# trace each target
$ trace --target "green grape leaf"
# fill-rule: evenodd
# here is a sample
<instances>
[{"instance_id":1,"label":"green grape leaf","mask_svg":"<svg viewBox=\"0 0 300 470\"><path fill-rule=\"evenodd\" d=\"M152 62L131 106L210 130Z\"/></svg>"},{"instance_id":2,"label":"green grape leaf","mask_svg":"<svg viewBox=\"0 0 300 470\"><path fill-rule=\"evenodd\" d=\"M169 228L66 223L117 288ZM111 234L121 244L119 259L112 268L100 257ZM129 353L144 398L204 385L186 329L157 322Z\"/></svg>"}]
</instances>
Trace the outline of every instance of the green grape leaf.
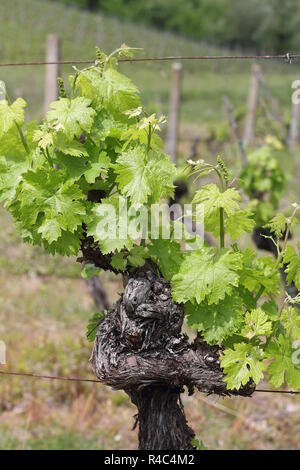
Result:
<instances>
[{"instance_id":1,"label":"green grape leaf","mask_svg":"<svg viewBox=\"0 0 300 470\"><path fill-rule=\"evenodd\" d=\"M300 389L300 372L298 359L299 354L294 350L291 338L280 334L277 340L268 344L266 350L266 356L274 361L270 363L267 370L270 377L269 381L277 388L281 386L285 382L294 389ZM295 360L293 364L293 359L297 359Z\"/></svg>"},{"instance_id":2,"label":"green grape leaf","mask_svg":"<svg viewBox=\"0 0 300 470\"><path fill-rule=\"evenodd\" d=\"M37 232L41 234L44 239L50 244L53 242L58 240L62 233L61 224L60 225L60 220L56 219L48 219L46 218L40 226L37 231Z\"/></svg>"},{"instance_id":3,"label":"green grape leaf","mask_svg":"<svg viewBox=\"0 0 300 470\"><path fill-rule=\"evenodd\" d=\"M121 74L112 68L109 68L102 73L99 69L86 70L80 73L77 80L77 84L81 89L82 95L94 101L100 111L104 106L112 115L121 120L129 120L123 113L128 110L137 108L140 104L140 99L138 95L138 90L129 78Z\"/></svg>"},{"instance_id":4,"label":"green grape leaf","mask_svg":"<svg viewBox=\"0 0 300 470\"><path fill-rule=\"evenodd\" d=\"M18 98L14 103L10 104L5 100L0 101L0 139L5 134L16 124L22 126L24 122L24 109L27 105L25 101L21 98Z\"/></svg>"},{"instance_id":5,"label":"green grape leaf","mask_svg":"<svg viewBox=\"0 0 300 470\"><path fill-rule=\"evenodd\" d=\"M119 252L112 256L111 261L111 266L116 269L120 271L125 271L125 270L127 266L127 260L124 256L122 252Z\"/></svg>"},{"instance_id":6,"label":"green grape leaf","mask_svg":"<svg viewBox=\"0 0 300 470\"><path fill-rule=\"evenodd\" d=\"M123 195L130 197L133 204L138 206L147 202L148 197L151 193L151 188L147 179L146 164L146 153L142 152L140 148L135 148L124 153L117 159L117 164L113 166L117 174L117 178L116 180L119 184L120 189Z\"/></svg>"},{"instance_id":7,"label":"green grape leaf","mask_svg":"<svg viewBox=\"0 0 300 470\"><path fill-rule=\"evenodd\" d=\"M256 308L250 312L246 312L245 317L245 325L243 333L247 338L251 339L256 336L262 336L269 335L272 331L272 322L268 318L268 317L261 308Z\"/></svg>"},{"instance_id":8,"label":"green grape leaf","mask_svg":"<svg viewBox=\"0 0 300 470\"><path fill-rule=\"evenodd\" d=\"M176 273L178 273L179 267L182 259L183 253L182 255L180 244L175 241L167 239L151 239L151 245L148 246L149 253L153 261L157 263L162 274L164 278L169 279Z\"/></svg>"},{"instance_id":9,"label":"green grape leaf","mask_svg":"<svg viewBox=\"0 0 300 470\"><path fill-rule=\"evenodd\" d=\"M76 231L73 233L66 231L62 230L62 235L54 242L50 244L45 240L43 240L44 247L50 254L55 255L57 252L63 256L77 256L79 251L81 247L81 243L80 239L82 236L81 230Z\"/></svg>"},{"instance_id":10,"label":"green grape leaf","mask_svg":"<svg viewBox=\"0 0 300 470\"><path fill-rule=\"evenodd\" d=\"M88 341L90 342L94 342L98 329L102 319L103 319L105 315L104 310L100 311L102 312L96 313L94 314L92 318L90 318L87 327L87 331L86 336Z\"/></svg>"},{"instance_id":11,"label":"green grape leaf","mask_svg":"<svg viewBox=\"0 0 300 470\"><path fill-rule=\"evenodd\" d=\"M239 282L239 271L242 266L240 253L234 253L224 248L217 253L216 247L205 248L186 254L181 265L178 273L172 279L172 285L173 299L177 302L185 302L193 299L200 304L205 298L209 305L218 302L224 298L226 294L230 294L234 286L238 286Z\"/></svg>"},{"instance_id":12,"label":"green grape leaf","mask_svg":"<svg viewBox=\"0 0 300 470\"><path fill-rule=\"evenodd\" d=\"M33 140L37 142L39 147L45 150L48 147L53 145L54 143L53 134L49 132L44 132L41 130L36 130L33 137Z\"/></svg>"},{"instance_id":13,"label":"green grape leaf","mask_svg":"<svg viewBox=\"0 0 300 470\"><path fill-rule=\"evenodd\" d=\"M249 211L244 210L240 210L227 217L226 222L226 231L233 240L237 239L241 237L245 233L251 233L254 227L255 223L252 217L254 215Z\"/></svg>"},{"instance_id":14,"label":"green grape leaf","mask_svg":"<svg viewBox=\"0 0 300 470\"><path fill-rule=\"evenodd\" d=\"M140 267L144 265L146 260L149 256L149 255L143 246L134 246L130 251L130 253L127 259L132 266L136 267Z\"/></svg>"},{"instance_id":15,"label":"green grape leaf","mask_svg":"<svg viewBox=\"0 0 300 470\"><path fill-rule=\"evenodd\" d=\"M240 329L243 321L242 299L237 295L226 295L225 298L218 303L210 305L205 300L198 305L192 305L191 303L187 303L185 307L186 314L188 315L188 324L190 328L197 328L201 333L206 342L210 344L222 343L227 338Z\"/></svg>"},{"instance_id":16,"label":"green grape leaf","mask_svg":"<svg viewBox=\"0 0 300 470\"><path fill-rule=\"evenodd\" d=\"M19 191L20 205L19 213L25 227L35 226L36 228L50 244L59 238L59 231L58 227L66 231L74 232L78 226L82 225L83 219L86 213L86 202L83 194L78 186L69 181L65 183L61 174L56 169L44 169L40 168L35 171L30 170L23 175L23 180L22 185ZM53 224L55 219L58 224ZM49 220L53 221L48 224Z\"/></svg>"},{"instance_id":17,"label":"green grape leaf","mask_svg":"<svg viewBox=\"0 0 300 470\"><path fill-rule=\"evenodd\" d=\"M288 335L292 337L293 339L298 340L300 339L300 316L299 312L297 308L289 307L286 311L286 309L282 310L281 315L281 320Z\"/></svg>"},{"instance_id":18,"label":"green grape leaf","mask_svg":"<svg viewBox=\"0 0 300 470\"><path fill-rule=\"evenodd\" d=\"M297 244L298 252L297 254L295 250L294 246L288 245L286 250L284 254L283 261L287 266L285 270L287 274L287 281L289 285L293 282L294 282L298 290L300 290L300 253L299 255L300 249L300 243Z\"/></svg>"},{"instance_id":19,"label":"green grape leaf","mask_svg":"<svg viewBox=\"0 0 300 470\"><path fill-rule=\"evenodd\" d=\"M126 211L127 205L126 199L119 195L108 198L102 199L101 203L95 204L92 210L92 215L91 219L88 223L87 234L89 236L93 236L94 240L99 242L100 247L103 254L112 253L116 251L120 251L124 248L131 249L134 241L130 236L127 229L133 217L129 217L128 212L130 211Z\"/></svg>"},{"instance_id":20,"label":"green grape leaf","mask_svg":"<svg viewBox=\"0 0 300 470\"><path fill-rule=\"evenodd\" d=\"M125 152L119 156L116 163L113 167L117 175L116 180L123 195L130 197L131 203L136 206L147 203L150 195L151 197L151 202L154 203L165 197L173 195L174 189L173 183L176 173L175 167L169 160L169 156L153 151L147 153L142 151L140 147L136 147Z\"/></svg>"},{"instance_id":21,"label":"green grape leaf","mask_svg":"<svg viewBox=\"0 0 300 470\"><path fill-rule=\"evenodd\" d=\"M245 385L251 378L257 384L263 377L263 371L267 368L262 360L264 359L264 353L262 349L249 343L238 343L234 345L233 349L229 348L224 350L223 356L221 358L221 365L225 374L225 380L229 389L238 389L243 385Z\"/></svg>"},{"instance_id":22,"label":"green grape leaf","mask_svg":"<svg viewBox=\"0 0 300 470\"><path fill-rule=\"evenodd\" d=\"M220 208L224 208L224 213L228 216L233 215L235 211L239 209L239 202L241 202L241 197L239 193L236 189L232 188L227 189L223 192L221 192L216 184L209 184L204 186L201 190L197 191L193 200L193 203L198 204L203 204L204 208L204 212L207 218L208 218L218 212Z\"/></svg>"},{"instance_id":23,"label":"green grape leaf","mask_svg":"<svg viewBox=\"0 0 300 470\"><path fill-rule=\"evenodd\" d=\"M95 183L96 179L102 174L106 174L110 165L110 160L106 153L107 152L101 151L98 156L94 156L93 160L90 158L86 164L87 169L84 173L85 178L88 183L90 184Z\"/></svg>"},{"instance_id":24,"label":"green grape leaf","mask_svg":"<svg viewBox=\"0 0 300 470\"><path fill-rule=\"evenodd\" d=\"M86 149L83 144L78 141L73 139L70 141L67 137L66 135L61 132L58 132L54 137L53 144L59 152L60 151L67 155L78 157L84 156L88 157L89 155Z\"/></svg>"},{"instance_id":25,"label":"green grape leaf","mask_svg":"<svg viewBox=\"0 0 300 470\"><path fill-rule=\"evenodd\" d=\"M91 155L87 158L83 157L71 158L71 157L60 152L55 153L55 161L65 172L66 178L75 182L79 180L83 175L87 183L93 184L96 180L101 174L107 174L110 164L110 159L104 151L102 152L96 152ZM103 182L103 190L104 188L104 180Z\"/></svg>"},{"instance_id":26,"label":"green grape leaf","mask_svg":"<svg viewBox=\"0 0 300 470\"><path fill-rule=\"evenodd\" d=\"M102 75L102 79L99 84L99 90L98 92L101 96L104 105L114 113L118 114L128 110L137 108L140 104L140 99L138 95L139 91L129 78L121 74L112 68L108 68Z\"/></svg>"},{"instance_id":27,"label":"green grape leaf","mask_svg":"<svg viewBox=\"0 0 300 470\"><path fill-rule=\"evenodd\" d=\"M94 119L96 113L94 109L90 107L91 102L88 98L78 97L71 101L66 98L61 98L57 101L52 103L50 106L51 109L47 115L48 122L57 124L59 130L63 130L67 138L72 139L74 136L78 138L83 131L90 132Z\"/></svg>"},{"instance_id":28,"label":"green grape leaf","mask_svg":"<svg viewBox=\"0 0 300 470\"><path fill-rule=\"evenodd\" d=\"M283 214L279 213L274 217L270 220L270 222L263 226L266 228L269 228L272 233L274 233L276 238L280 239L282 235L285 231L287 226L287 219Z\"/></svg>"},{"instance_id":29,"label":"green grape leaf","mask_svg":"<svg viewBox=\"0 0 300 470\"><path fill-rule=\"evenodd\" d=\"M101 268L96 267L95 265L91 263L86 263L81 272L81 277L84 279L88 280L99 274L101 272Z\"/></svg>"},{"instance_id":30,"label":"green grape leaf","mask_svg":"<svg viewBox=\"0 0 300 470\"><path fill-rule=\"evenodd\" d=\"M0 201L6 201L5 205L7 205L14 200L19 185L22 180L22 174L26 172L28 168L28 163L23 161L23 162L18 163L7 161L5 157L0 157Z\"/></svg>"},{"instance_id":31,"label":"green grape leaf","mask_svg":"<svg viewBox=\"0 0 300 470\"><path fill-rule=\"evenodd\" d=\"M264 302L261 306L261 309L265 312L270 320L275 321L279 320L279 315L278 306L277 302L273 299L269 300L271 301Z\"/></svg>"},{"instance_id":32,"label":"green grape leaf","mask_svg":"<svg viewBox=\"0 0 300 470\"><path fill-rule=\"evenodd\" d=\"M280 274L276 268L274 258L269 256L257 258L257 254L251 249L247 248L243 254L243 268L240 276L241 284L249 290L258 292L262 285L268 293L278 294L280 286Z\"/></svg>"}]
</instances>

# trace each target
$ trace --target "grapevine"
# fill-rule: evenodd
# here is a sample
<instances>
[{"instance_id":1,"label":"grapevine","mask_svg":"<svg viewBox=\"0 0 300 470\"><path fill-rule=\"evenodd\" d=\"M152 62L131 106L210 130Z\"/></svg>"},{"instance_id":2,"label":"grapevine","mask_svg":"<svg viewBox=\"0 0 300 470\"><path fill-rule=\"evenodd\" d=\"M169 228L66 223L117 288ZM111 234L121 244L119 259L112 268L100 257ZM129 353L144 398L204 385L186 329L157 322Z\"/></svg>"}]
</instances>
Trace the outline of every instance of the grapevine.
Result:
<instances>
[{"instance_id":1,"label":"grapevine","mask_svg":"<svg viewBox=\"0 0 300 470\"><path fill-rule=\"evenodd\" d=\"M142 105L137 87L117 70L119 57L132 57L133 49L125 45L107 56L97 48L95 65L74 72L70 79L70 89L59 79L60 98L50 105L50 109L42 123L25 123L25 102L21 97L11 104L7 94L0 104L0 199L13 217L16 229L25 242L41 246L49 253L76 257L83 265L83 277L88 278L105 269L124 276L125 292L111 310L94 315L88 326L88 338L95 341L92 358L93 369L98 378L108 385L125 390L139 409L140 448L193 448L194 433L187 425L178 401L184 385L192 394L195 388L208 393L249 396L265 375L274 387L288 386L294 389L300 389L300 370L295 359L295 345L300 338L300 318L293 299L286 296L280 309L278 300L281 285L279 269L285 269L288 284L293 282L300 290L300 246L296 249L287 242L290 229L297 221L299 206L295 203L289 216L278 214L269 221L269 205L276 209L283 190L284 177L266 149L249 159L250 165L241 176L245 191L270 192L272 198L254 214L252 206L243 207L240 191L230 181L228 169L220 156L214 165L203 161L187 163L186 174L198 178L209 173L217 174L218 184L210 183L197 190L191 203L203 207L205 230L218 239L218 246L208 246L197 234L193 238L184 232L182 243L175 236L175 227L179 222L171 221L170 238L163 237L164 219L158 220L158 237L153 237L150 227L154 221L150 215L145 236L141 236L140 229L142 208L148 211L162 200L174 197L174 183L178 175L176 168L164 151L159 131L165 120L164 116L149 115ZM277 256L259 256L252 248L240 249L239 239L252 231L256 223L268 224ZM258 159L271 174L271 188L263 187L263 180L255 171ZM192 345L181 331L184 310L189 327L198 332ZM161 431L160 440L156 442L154 430L158 424L157 412L165 417L161 421L170 432ZM124 232L120 220L124 219L129 230ZM177 433L170 431L177 422ZM193 251L186 247L186 243L193 245Z\"/></svg>"}]
</instances>

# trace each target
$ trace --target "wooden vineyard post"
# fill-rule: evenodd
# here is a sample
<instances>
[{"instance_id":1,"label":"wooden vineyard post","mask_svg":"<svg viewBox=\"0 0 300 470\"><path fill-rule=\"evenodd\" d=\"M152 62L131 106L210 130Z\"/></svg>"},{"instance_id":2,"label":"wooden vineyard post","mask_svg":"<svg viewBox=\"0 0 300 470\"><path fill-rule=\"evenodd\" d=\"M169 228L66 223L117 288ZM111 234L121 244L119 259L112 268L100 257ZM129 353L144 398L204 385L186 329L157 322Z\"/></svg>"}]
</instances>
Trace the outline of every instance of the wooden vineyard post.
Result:
<instances>
[{"instance_id":1,"label":"wooden vineyard post","mask_svg":"<svg viewBox=\"0 0 300 470\"><path fill-rule=\"evenodd\" d=\"M59 95L58 83L58 79L60 72L59 64L50 64L46 66L45 95L45 101L44 105L46 114L49 110L49 106L52 102L57 100ZM101 280L99 276L95 276L86 281L88 289L99 311L109 308L109 305L106 293ZM60 41L57 35L47 35L46 48L46 62L60 62Z\"/></svg>"},{"instance_id":2,"label":"wooden vineyard post","mask_svg":"<svg viewBox=\"0 0 300 470\"><path fill-rule=\"evenodd\" d=\"M282 132L285 143L287 140L287 134L285 126L281 115L279 111L278 103L272 94L264 79L262 72L260 70L259 76L259 80L262 87L262 90L266 97L267 103L261 95L261 101L266 113L268 117L275 120L278 124ZM270 109L271 110L267 109L269 104Z\"/></svg>"},{"instance_id":3,"label":"wooden vineyard post","mask_svg":"<svg viewBox=\"0 0 300 470\"><path fill-rule=\"evenodd\" d=\"M167 154L171 156L172 163L176 163L177 153L178 135L179 117L180 105L181 89L183 73L183 67L181 63L174 62L172 66L172 79L170 96L169 113L169 119L167 135L166 146L166 150Z\"/></svg>"},{"instance_id":4,"label":"wooden vineyard post","mask_svg":"<svg viewBox=\"0 0 300 470\"><path fill-rule=\"evenodd\" d=\"M49 104L57 100L58 96L58 84L57 79L60 73L59 64L46 65L45 93L45 100L44 105L46 114L49 109ZM58 62L60 59L60 41L57 35L51 34L47 36L46 45L46 62Z\"/></svg>"},{"instance_id":5,"label":"wooden vineyard post","mask_svg":"<svg viewBox=\"0 0 300 470\"><path fill-rule=\"evenodd\" d=\"M259 84L260 74L260 68L257 64L253 64L252 69L250 85L249 93L248 98L248 107L245 125L244 134L244 142L246 146L250 143L254 136L255 125L256 111L258 99Z\"/></svg>"},{"instance_id":6,"label":"wooden vineyard post","mask_svg":"<svg viewBox=\"0 0 300 470\"><path fill-rule=\"evenodd\" d=\"M291 118L290 127L289 131L288 140L288 147L291 151L294 148L297 142L299 135L299 103L293 102L292 101ZM300 86L300 78L293 83L293 88L296 88Z\"/></svg>"},{"instance_id":7,"label":"wooden vineyard post","mask_svg":"<svg viewBox=\"0 0 300 470\"><path fill-rule=\"evenodd\" d=\"M233 133L237 141L242 159L243 166L246 166L248 162L243 140L240 134L239 128L235 118L231 104L227 96L223 96L223 101L224 113L225 113L227 117Z\"/></svg>"}]
</instances>

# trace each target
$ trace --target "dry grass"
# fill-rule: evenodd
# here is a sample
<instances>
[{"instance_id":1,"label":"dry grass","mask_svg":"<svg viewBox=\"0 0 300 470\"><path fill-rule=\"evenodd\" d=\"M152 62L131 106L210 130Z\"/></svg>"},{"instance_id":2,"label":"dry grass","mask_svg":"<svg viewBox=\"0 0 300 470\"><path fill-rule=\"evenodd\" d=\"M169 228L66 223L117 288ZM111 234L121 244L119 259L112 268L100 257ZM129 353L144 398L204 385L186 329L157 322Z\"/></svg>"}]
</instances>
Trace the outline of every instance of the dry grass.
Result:
<instances>
[{"instance_id":1,"label":"dry grass","mask_svg":"<svg viewBox=\"0 0 300 470\"><path fill-rule=\"evenodd\" d=\"M85 327L88 319L94 312L94 306L74 260L48 257L39 249L23 245L16 235L9 217L0 207L1 234L0 239L0 338L7 343L8 363L5 369L19 371L67 375L78 377L93 377L88 362L91 346L85 339ZM103 385L62 382L3 376L0 380L0 449L136 449L136 431L131 431L135 409L123 392L113 392ZM183 397L188 419L198 435L210 449L300 449L298 436L300 431L300 400L296 397L256 394L250 399L225 399L208 398L199 394L192 397ZM122 289L120 280L108 275L102 276L112 303Z\"/></svg>"}]
</instances>

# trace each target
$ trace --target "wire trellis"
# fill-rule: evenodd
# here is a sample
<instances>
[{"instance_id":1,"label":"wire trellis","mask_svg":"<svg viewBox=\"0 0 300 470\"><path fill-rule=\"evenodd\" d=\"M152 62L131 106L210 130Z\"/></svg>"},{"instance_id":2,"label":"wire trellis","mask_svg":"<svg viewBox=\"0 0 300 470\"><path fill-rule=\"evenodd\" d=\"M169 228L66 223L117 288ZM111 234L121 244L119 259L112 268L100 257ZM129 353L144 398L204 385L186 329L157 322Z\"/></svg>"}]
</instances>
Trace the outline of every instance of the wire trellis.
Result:
<instances>
[{"instance_id":1,"label":"wire trellis","mask_svg":"<svg viewBox=\"0 0 300 470\"><path fill-rule=\"evenodd\" d=\"M82 382L97 383L101 383L99 380L83 378L70 377L60 376L46 375L42 375L31 373L26 373L7 371L0 371L0 374L4 375L15 376L19 376L35 378L41 379L60 380L65 381ZM292 394L296 395L300 394L300 391L281 390L259 389L255 389L255 392L271 393Z\"/></svg>"},{"instance_id":2,"label":"wire trellis","mask_svg":"<svg viewBox=\"0 0 300 470\"><path fill-rule=\"evenodd\" d=\"M176 56L154 57L143 57L135 58L119 59L118 62L134 62L157 61L168 61L197 60L265 60L283 60L290 64L295 60L300 59L300 54L295 54L285 53L287 54L275 55L212 55L190 56ZM5 63L0 63L0 67L23 66L53 65L88 64L94 64L96 60L68 60L66 61L61 61L49 62L45 61L27 62Z\"/></svg>"}]
</instances>

